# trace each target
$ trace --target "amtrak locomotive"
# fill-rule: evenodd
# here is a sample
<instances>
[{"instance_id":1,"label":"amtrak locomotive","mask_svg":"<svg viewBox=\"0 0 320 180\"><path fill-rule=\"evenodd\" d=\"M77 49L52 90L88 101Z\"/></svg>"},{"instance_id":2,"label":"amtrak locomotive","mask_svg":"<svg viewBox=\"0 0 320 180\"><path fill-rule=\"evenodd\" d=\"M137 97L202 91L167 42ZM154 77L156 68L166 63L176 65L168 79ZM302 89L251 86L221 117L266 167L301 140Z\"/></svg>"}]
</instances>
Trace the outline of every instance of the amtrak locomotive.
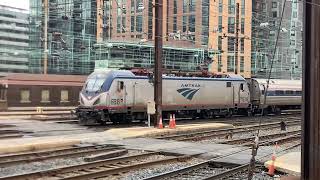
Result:
<instances>
[{"instance_id":1,"label":"amtrak locomotive","mask_svg":"<svg viewBox=\"0 0 320 180\"><path fill-rule=\"evenodd\" d=\"M270 80L270 84L267 93L266 100L264 97L266 86L266 80L260 79L245 79L238 75L229 75L223 78L183 77L177 77L163 76L163 94L162 101L163 117L170 113L174 113L178 116L197 118L211 118L217 116L230 116L233 114L239 114L250 115L261 112L262 108L266 108L264 112L278 112L283 109L292 108L298 108L301 104L301 81ZM93 72L88 78L80 94L80 106L75 110L81 124L89 125L99 123L104 124L110 122L118 123L125 122L129 122L133 120L139 120L144 121L147 116L147 102L154 100L154 95L152 78L148 76L136 76L131 71L121 70L105 70Z\"/></svg>"}]
</instances>

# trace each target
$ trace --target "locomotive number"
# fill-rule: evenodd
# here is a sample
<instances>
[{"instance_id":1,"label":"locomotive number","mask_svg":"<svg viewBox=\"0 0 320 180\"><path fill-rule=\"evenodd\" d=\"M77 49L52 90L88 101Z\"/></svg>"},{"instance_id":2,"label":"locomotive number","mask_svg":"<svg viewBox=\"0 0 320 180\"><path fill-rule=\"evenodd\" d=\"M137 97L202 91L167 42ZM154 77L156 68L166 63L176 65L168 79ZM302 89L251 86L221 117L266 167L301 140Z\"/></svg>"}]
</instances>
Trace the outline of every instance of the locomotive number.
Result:
<instances>
[{"instance_id":1,"label":"locomotive number","mask_svg":"<svg viewBox=\"0 0 320 180\"><path fill-rule=\"evenodd\" d=\"M123 104L123 99L111 99L111 105L118 105Z\"/></svg>"}]
</instances>

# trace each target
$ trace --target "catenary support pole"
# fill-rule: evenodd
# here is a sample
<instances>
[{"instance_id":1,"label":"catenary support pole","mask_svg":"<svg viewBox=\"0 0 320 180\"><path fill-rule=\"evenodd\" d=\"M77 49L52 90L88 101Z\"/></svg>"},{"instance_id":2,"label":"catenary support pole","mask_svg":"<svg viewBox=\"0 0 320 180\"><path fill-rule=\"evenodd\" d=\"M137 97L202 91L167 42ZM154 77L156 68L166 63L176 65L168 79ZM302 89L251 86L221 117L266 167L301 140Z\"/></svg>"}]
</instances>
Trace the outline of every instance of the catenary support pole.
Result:
<instances>
[{"instance_id":1,"label":"catenary support pole","mask_svg":"<svg viewBox=\"0 0 320 180\"><path fill-rule=\"evenodd\" d=\"M154 124L155 128L157 126L159 121L162 116L162 56L163 50L162 52L163 41L162 37L163 31L163 0L155 0L155 60L154 65L155 63L154 69L155 67L154 74L154 98L156 111Z\"/></svg>"},{"instance_id":2,"label":"catenary support pole","mask_svg":"<svg viewBox=\"0 0 320 180\"><path fill-rule=\"evenodd\" d=\"M304 71L303 76L303 105L302 140L302 160L301 171L302 179L307 180L315 180L320 178L320 25L319 21L320 17L320 0L308 0L302 1L304 4L304 34L303 67Z\"/></svg>"},{"instance_id":3,"label":"catenary support pole","mask_svg":"<svg viewBox=\"0 0 320 180\"><path fill-rule=\"evenodd\" d=\"M49 12L48 5L48 0L44 0L44 55L43 70L43 74L47 74L48 64L48 17L49 15L48 10Z\"/></svg>"}]
</instances>

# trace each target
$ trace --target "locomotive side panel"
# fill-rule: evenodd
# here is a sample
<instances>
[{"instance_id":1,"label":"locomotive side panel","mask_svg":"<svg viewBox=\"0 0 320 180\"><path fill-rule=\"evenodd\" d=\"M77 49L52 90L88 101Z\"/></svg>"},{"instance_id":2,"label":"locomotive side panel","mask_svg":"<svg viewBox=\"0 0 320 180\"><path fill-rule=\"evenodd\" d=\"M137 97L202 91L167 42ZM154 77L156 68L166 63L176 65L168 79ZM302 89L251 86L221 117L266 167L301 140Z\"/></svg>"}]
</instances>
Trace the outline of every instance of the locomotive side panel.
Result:
<instances>
[{"instance_id":1,"label":"locomotive side panel","mask_svg":"<svg viewBox=\"0 0 320 180\"><path fill-rule=\"evenodd\" d=\"M164 93L163 102L168 106L174 108L194 109L213 108L233 108L233 93L232 86L228 88L225 81L202 80L192 79L188 80L184 79L181 80L169 79L164 80L163 95Z\"/></svg>"}]
</instances>

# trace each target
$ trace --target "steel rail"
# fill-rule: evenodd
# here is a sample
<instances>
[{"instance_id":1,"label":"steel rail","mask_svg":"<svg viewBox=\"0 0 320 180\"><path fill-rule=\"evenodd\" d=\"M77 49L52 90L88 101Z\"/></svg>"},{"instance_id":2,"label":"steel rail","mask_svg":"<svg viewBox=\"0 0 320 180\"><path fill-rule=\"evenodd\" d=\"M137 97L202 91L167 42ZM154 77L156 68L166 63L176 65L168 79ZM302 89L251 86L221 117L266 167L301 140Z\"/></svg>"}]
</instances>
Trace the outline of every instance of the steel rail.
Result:
<instances>
[{"instance_id":1,"label":"steel rail","mask_svg":"<svg viewBox=\"0 0 320 180\"><path fill-rule=\"evenodd\" d=\"M183 137L175 140L184 141L198 141L207 139L220 137L227 136L231 136L235 134L244 133L248 133L256 130L259 127L248 128L244 127L242 128L235 129L233 130L228 131L230 132L225 132L225 131L213 133L214 134L208 133L203 133L205 134L201 136L187 137ZM262 128L260 129L265 129L274 128L279 126L279 124L274 124L276 125L265 126ZM299 122L294 122L292 123L286 125L288 126L298 125L301 123Z\"/></svg>"},{"instance_id":2,"label":"steel rail","mask_svg":"<svg viewBox=\"0 0 320 180\"><path fill-rule=\"evenodd\" d=\"M95 146L88 146L86 147L80 147L61 149L57 150L45 151L29 153L24 153L9 155L4 155L0 156L0 167L4 167L9 166L25 163L48 160L51 159L66 158L82 156L82 155L95 154L103 152L108 152L110 151L124 149L119 146L103 146Z\"/></svg>"},{"instance_id":3,"label":"steel rail","mask_svg":"<svg viewBox=\"0 0 320 180\"><path fill-rule=\"evenodd\" d=\"M222 129L218 129L205 131L194 132L181 134L165 136L157 137L157 139L163 139L182 140L180 141L189 140L193 140L202 139L202 135L203 136L205 136L203 138L208 138L226 135L234 133L240 133L249 131L253 131L260 127L267 128L280 127L280 122L274 122L272 123L267 123L260 125L262 126L256 125L248 125L231 128ZM302 121L296 120L292 120L294 121L287 121L288 125L294 124L294 125L298 124L297 125ZM197 136L197 135L201 135L201 136ZM208 135L203 135L206 134Z\"/></svg>"},{"instance_id":4,"label":"steel rail","mask_svg":"<svg viewBox=\"0 0 320 180\"><path fill-rule=\"evenodd\" d=\"M0 135L0 139L5 139L16 138L20 138L24 136L25 135L19 133L17 134L10 134L4 135L6 134Z\"/></svg>"},{"instance_id":5,"label":"steel rail","mask_svg":"<svg viewBox=\"0 0 320 180\"><path fill-rule=\"evenodd\" d=\"M163 159L135 164L126 166L113 168L109 169L101 170L90 172L85 172L85 174L80 174L69 177L63 177L64 180L77 180L92 179L96 178L105 177L109 175L125 172L143 168L160 164L164 164L173 162L177 161L181 161L192 158L192 156L182 156L180 157L175 157Z\"/></svg>"},{"instance_id":6,"label":"steel rail","mask_svg":"<svg viewBox=\"0 0 320 180\"><path fill-rule=\"evenodd\" d=\"M230 177L230 176L235 174L239 172L242 172L248 169L249 165L250 164L244 164L246 165L242 165L229 170L223 172L210 177L208 177L201 180L216 180L228 177Z\"/></svg>"},{"instance_id":7,"label":"steel rail","mask_svg":"<svg viewBox=\"0 0 320 180\"><path fill-rule=\"evenodd\" d=\"M111 164L127 162L128 161L137 159L142 158L142 159L153 155L157 155L161 153L158 152L147 152L149 153L145 153L137 155L129 156L114 158L87 163L85 163L77 165L64 167L46 170L42 171L38 171L29 173L13 175L12 176L0 177L0 180L18 180L33 179L42 178L50 176L61 175L64 173L67 173L80 170L94 168L101 166L109 165Z\"/></svg>"},{"instance_id":8,"label":"steel rail","mask_svg":"<svg viewBox=\"0 0 320 180\"><path fill-rule=\"evenodd\" d=\"M214 161L236 154L240 152L242 152L244 151L242 150L235 152L222 156L203 162L193 165L183 168L176 170L175 170L150 177L145 178L142 180L155 180L172 179L170 178L178 174L182 174L192 172L207 166L211 164L209 163L214 163ZM246 163L246 164L239 166L221 173L208 177L204 178L205 179L220 179L235 173L241 172L247 169L249 165L249 163ZM300 145L301 145L301 143L297 143L279 152L281 153L294 148ZM266 157L272 155L272 153L268 154L259 158L258 159L258 160ZM262 145L266 143L271 143L266 141L260 144L261 145ZM247 148L243 150L245 150L247 150L251 148Z\"/></svg>"},{"instance_id":9,"label":"steel rail","mask_svg":"<svg viewBox=\"0 0 320 180\"><path fill-rule=\"evenodd\" d=\"M290 131L278 133L271 134L265 135L259 137L259 140L262 140L272 138L281 137L291 135L295 135L301 133L301 130L293 130L295 131ZM255 136L251 136L251 137L240 138L236 139L228 140L221 142L218 143L222 144L234 144L241 143L245 142L252 141L255 139Z\"/></svg>"},{"instance_id":10,"label":"steel rail","mask_svg":"<svg viewBox=\"0 0 320 180\"><path fill-rule=\"evenodd\" d=\"M206 177L206 178L200 180L216 180L230 177L231 176L236 174L237 173L245 171L249 168L249 163L242 165L229 170L223 172L218 174L216 174L210 177ZM301 145L301 143L297 143L279 152L284 152L294 148L300 145ZM273 154L271 153L268 154L259 158L260 159L264 158Z\"/></svg>"}]
</instances>

